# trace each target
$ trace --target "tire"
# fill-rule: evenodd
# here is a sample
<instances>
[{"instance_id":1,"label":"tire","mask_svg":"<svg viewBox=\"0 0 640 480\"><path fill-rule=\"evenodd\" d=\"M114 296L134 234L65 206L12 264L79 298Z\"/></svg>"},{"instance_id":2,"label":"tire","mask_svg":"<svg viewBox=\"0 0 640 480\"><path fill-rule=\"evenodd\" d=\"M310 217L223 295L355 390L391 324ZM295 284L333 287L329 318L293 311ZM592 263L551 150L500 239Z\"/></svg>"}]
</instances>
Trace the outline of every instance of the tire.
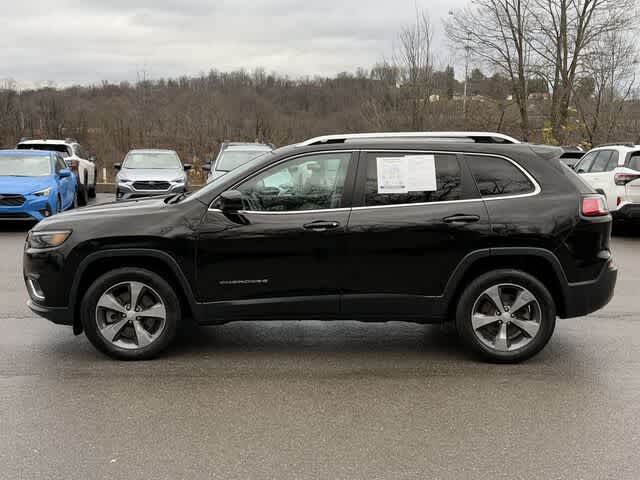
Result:
<instances>
[{"instance_id":1,"label":"tire","mask_svg":"<svg viewBox=\"0 0 640 480\"><path fill-rule=\"evenodd\" d=\"M531 275L522 271L505 269L486 273L473 280L465 289L460 297L456 311L456 328L465 345L481 358L487 361L497 363L515 363L523 361L537 354L548 342L554 331L556 319L556 310L554 300L546 287L537 279ZM495 291L498 296L502 313L496 308ZM520 309L515 304L519 294L522 300ZM513 305L517 310L510 310Z\"/></svg>"},{"instance_id":2,"label":"tire","mask_svg":"<svg viewBox=\"0 0 640 480\"><path fill-rule=\"evenodd\" d=\"M94 172L94 180L91 186L88 191L88 195L90 199L91 197L92 199L96 197L96 175Z\"/></svg>"},{"instance_id":3,"label":"tire","mask_svg":"<svg viewBox=\"0 0 640 480\"><path fill-rule=\"evenodd\" d=\"M60 197L57 197L56 199L55 210L53 214L54 215L58 214L62 212L62 202Z\"/></svg>"},{"instance_id":4,"label":"tire","mask_svg":"<svg viewBox=\"0 0 640 480\"><path fill-rule=\"evenodd\" d=\"M115 359L124 360L147 360L155 357L165 350L175 337L178 324L181 318L181 312L179 300L172 286L159 275L149 270L138 268L121 268L106 273L93 282L82 299L81 308L81 319L84 331L91 343L100 351ZM131 300L132 284L140 290L137 305L129 305L128 311L126 302ZM145 312L152 312L151 317L140 319L139 314L143 317ZM135 311L136 306L140 306L140 312ZM114 298L115 304L109 300Z\"/></svg>"},{"instance_id":5,"label":"tire","mask_svg":"<svg viewBox=\"0 0 640 480\"><path fill-rule=\"evenodd\" d=\"M78 198L78 205L81 206L85 206L88 204L89 200L88 190L87 183L87 178L85 173L84 179L84 183L78 183L78 188L77 192Z\"/></svg>"}]
</instances>

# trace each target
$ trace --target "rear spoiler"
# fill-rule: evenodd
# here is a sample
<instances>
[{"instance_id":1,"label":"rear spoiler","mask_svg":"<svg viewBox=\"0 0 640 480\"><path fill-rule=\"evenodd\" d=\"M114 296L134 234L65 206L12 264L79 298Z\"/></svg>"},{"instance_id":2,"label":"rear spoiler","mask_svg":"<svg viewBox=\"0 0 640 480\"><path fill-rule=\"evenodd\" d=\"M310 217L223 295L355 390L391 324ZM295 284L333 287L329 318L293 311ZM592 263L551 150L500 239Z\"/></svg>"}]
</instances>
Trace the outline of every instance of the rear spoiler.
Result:
<instances>
[{"instance_id":1,"label":"rear spoiler","mask_svg":"<svg viewBox=\"0 0 640 480\"><path fill-rule=\"evenodd\" d=\"M559 157L564 153L564 149L560 147L555 146L545 145L531 144L530 147L533 152L541 158L545 160L551 160Z\"/></svg>"}]
</instances>

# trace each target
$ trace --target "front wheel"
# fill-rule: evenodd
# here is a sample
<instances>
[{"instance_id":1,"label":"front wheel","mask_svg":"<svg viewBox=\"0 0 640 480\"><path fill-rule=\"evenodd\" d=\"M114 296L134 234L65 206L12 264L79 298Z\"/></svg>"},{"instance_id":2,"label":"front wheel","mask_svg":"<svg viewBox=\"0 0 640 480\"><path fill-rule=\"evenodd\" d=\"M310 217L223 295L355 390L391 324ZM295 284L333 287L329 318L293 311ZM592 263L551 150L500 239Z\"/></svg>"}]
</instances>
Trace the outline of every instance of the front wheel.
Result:
<instances>
[{"instance_id":1,"label":"front wheel","mask_svg":"<svg viewBox=\"0 0 640 480\"><path fill-rule=\"evenodd\" d=\"M465 344L485 360L500 363L516 363L527 359L538 353L548 342L555 328L556 314L555 304L551 295L547 289L538 279L527 273L516 270L497 270L482 275L470 283L461 295L456 312L456 326Z\"/></svg>"},{"instance_id":2,"label":"front wheel","mask_svg":"<svg viewBox=\"0 0 640 480\"><path fill-rule=\"evenodd\" d=\"M82 323L87 337L96 348L114 358L124 360L143 360L155 357L168 347L175 336L177 325L181 316L180 303L171 285L153 271L137 268L124 268L111 271L101 276L92 284L82 301L81 307Z\"/></svg>"}]
</instances>

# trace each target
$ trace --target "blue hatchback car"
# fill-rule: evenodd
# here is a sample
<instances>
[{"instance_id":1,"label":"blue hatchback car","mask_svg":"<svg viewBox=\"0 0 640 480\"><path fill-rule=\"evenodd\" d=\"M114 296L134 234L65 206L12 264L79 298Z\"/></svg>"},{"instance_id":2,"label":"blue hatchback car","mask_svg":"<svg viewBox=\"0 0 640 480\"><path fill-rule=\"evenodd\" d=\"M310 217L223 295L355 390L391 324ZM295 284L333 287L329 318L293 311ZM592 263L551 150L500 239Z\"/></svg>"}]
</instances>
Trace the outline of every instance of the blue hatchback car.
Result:
<instances>
[{"instance_id":1,"label":"blue hatchback car","mask_svg":"<svg viewBox=\"0 0 640 480\"><path fill-rule=\"evenodd\" d=\"M55 214L74 207L76 203L77 180L74 174L67 166L62 156L56 152L28 150L0 150L0 220L33 220L38 221Z\"/></svg>"}]
</instances>

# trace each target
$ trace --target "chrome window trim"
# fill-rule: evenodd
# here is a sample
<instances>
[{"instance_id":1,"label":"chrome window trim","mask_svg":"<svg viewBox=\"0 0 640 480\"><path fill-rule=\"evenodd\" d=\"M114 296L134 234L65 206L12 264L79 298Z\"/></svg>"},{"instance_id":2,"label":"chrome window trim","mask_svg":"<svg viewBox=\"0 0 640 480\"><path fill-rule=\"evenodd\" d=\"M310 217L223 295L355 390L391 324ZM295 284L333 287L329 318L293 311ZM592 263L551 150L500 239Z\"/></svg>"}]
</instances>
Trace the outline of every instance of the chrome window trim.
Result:
<instances>
[{"instance_id":1,"label":"chrome window trim","mask_svg":"<svg viewBox=\"0 0 640 480\"><path fill-rule=\"evenodd\" d=\"M300 157L336 153L351 153L352 157L354 153L358 153L359 149L341 149L339 150L330 150L315 152L307 152L301 153L282 159L275 163L266 166L249 176L244 178L232 186L227 190L233 190L242 184L267 170L280 164ZM275 212L253 211L240 211L237 213L241 213L280 214L312 212L334 211L341 210L350 210L350 208L339 207L335 209L305 210ZM209 206L208 211L216 211L220 212L222 210L210 207L221 197L218 194L212 201Z\"/></svg>"},{"instance_id":2,"label":"chrome window trim","mask_svg":"<svg viewBox=\"0 0 640 480\"><path fill-rule=\"evenodd\" d=\"M473 199L466 199L431 202L408 203L387 205L357 206L359 207L312 210L274 212L254 211L240 211L237 213L243 213L277 215L309 213L320 213L353 210L362 210L388 208L410 207L414 206L419 207L431 205L436 205L485 201L505 200L530 197L538 195L541 191L541 187L532 175L517 162L503 155L452 151L408 150L397 150L399 149L387 150L376 149L372 150L364 149L359 152L366 153L402 153L433 154L468 155L492 157L500 158L511 163L517 168L531 181L534 186L534 190L525 194L509 195L504 195L485 197L481 196ZM301 156L308 155L308 153L296 155L280 161L273 165L264 168L250 177L248 179L260 173L268 168L279 164L287 160L296 158ZM359 150L333 150L326 153L340 152L353 154ZM211 208L211 205L207 211L222 212L221 209ZM234 185L232 189L241 183L242 181ZM210 203L213 204L219 197L219 196Z\"/></svg>"}]
</instances>

